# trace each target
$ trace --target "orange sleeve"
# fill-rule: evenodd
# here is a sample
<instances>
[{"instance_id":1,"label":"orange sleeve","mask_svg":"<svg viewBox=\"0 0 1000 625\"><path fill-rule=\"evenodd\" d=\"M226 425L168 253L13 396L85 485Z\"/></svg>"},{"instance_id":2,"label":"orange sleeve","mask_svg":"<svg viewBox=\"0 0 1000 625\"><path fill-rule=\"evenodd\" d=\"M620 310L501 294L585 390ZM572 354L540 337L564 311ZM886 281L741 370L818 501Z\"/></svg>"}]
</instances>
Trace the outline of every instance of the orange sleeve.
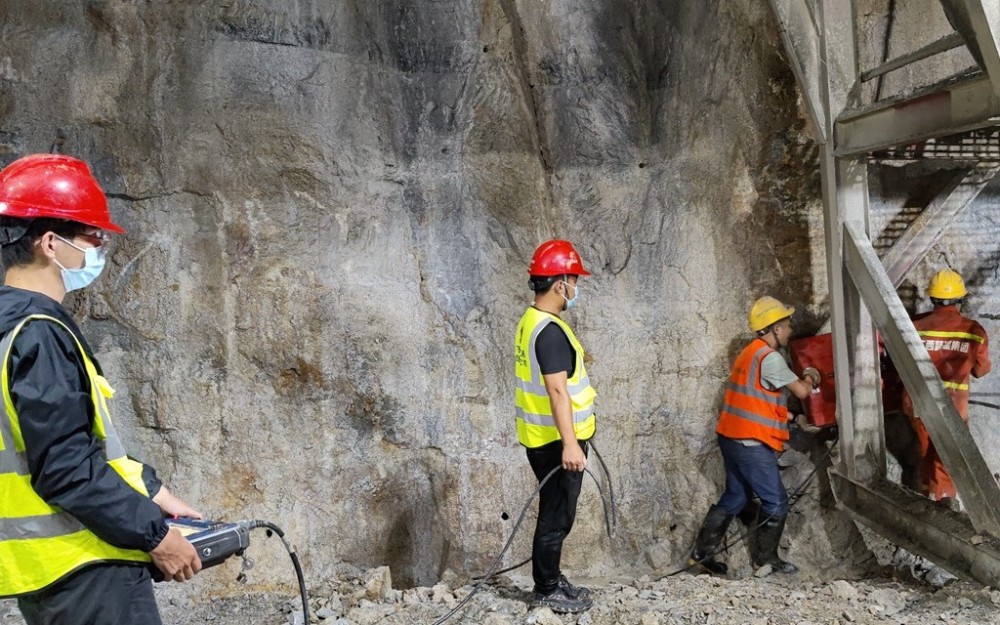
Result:
<instances>
[{"instance_id":1,"label":"orange sleeve","mask_svg":"<svg viewBox=\"0 0 1000 625\"><path fill-rule=\"evenodd\" d=\"M988 336L982 328L978 326L977 330L981 332L984 340L977 351L976 359L973 365L972 374L974 377L979 378L990 372L991 368L991 362L989 357Z\"/></svg>"}]
</instances>

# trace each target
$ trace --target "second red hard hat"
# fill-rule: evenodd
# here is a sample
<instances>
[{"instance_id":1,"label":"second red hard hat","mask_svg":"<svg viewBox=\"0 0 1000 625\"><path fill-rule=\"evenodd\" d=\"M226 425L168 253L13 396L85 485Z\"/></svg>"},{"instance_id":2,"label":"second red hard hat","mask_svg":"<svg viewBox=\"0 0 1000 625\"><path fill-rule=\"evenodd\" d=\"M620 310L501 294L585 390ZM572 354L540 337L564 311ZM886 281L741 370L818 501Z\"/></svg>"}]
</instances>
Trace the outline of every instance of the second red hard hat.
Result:
<instances>
[{"instance_id":1,"label":"second red hard hat","mask_svg":"<svg viewBox=\"0 0 1000 625\"><path fill-rule=\"evenodd\" d=\"M85 162L72 157L56 154L35 154L18 159L0 171L0 215L24 219L45 218L61 219L84 224L112 232L123 233L124 229L112 221L104 193Z\"/></svg>"}]
</instances>

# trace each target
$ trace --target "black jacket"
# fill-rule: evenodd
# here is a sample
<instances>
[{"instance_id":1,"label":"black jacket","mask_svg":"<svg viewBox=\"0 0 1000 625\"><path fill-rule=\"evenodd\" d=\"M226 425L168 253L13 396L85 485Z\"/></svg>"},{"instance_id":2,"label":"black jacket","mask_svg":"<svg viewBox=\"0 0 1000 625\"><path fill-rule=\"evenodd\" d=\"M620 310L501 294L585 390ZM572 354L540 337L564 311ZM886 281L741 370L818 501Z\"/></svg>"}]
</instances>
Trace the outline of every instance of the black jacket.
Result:
<instances>
[{"instance_id":1,"label":"black jacket","mask_svg":"<svg viewBox=\"0 0 1000 625\"><path fill-rule=\"evenodd\" d=\"M12 401L17 412L27 455L32 487L48 504L60 507L105 541L117 547L150 551L158 545L168 530L159 507L148 498L131 488L107 462L100 441L92 434L95 417L86 371L75 341L60 325L36 319L24 326L13 342L8 368ZM99 370L100 366L75 322L59 303L40 293L9 287L0 287L0 337L5 335L29 314L45 314L60 320L72 329ZM152 498L162 485L151 468L144 467L143 479Z\"/></svg>"}]
</instances>

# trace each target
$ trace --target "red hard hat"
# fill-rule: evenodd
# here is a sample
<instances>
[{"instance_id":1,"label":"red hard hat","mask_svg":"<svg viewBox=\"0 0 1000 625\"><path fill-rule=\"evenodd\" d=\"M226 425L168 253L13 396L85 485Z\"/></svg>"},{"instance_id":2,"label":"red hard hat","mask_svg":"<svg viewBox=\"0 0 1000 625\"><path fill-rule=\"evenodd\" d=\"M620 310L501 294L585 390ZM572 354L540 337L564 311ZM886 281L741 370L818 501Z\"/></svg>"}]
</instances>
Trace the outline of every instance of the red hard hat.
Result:
<instances>
[{"instance_id":1,"label":"red hard hat","mask_svg":"<svg viewBox=\"0 0 1000 625\"><path fill-rule=\"evenodd\" d=\"M527 273L532 276L548 277L562 275L570 275L587 276L592 275L583 267L581 258L570 242L562 240L551 240L542 243L534 253Z\"/></svg>"},{"instance_id":2,"label":"red hard hat","mask_svg":"<svg viewBox=\"0 0 1000 625\"><path fill-rule=\"evenodd\" d=\"M18 159L0 171L0 216L30 219L39 218L55 218L80 223L117 233L123 233L124 229L112 222L105 194L84 161L64 155L54 154L35 154Z\"/></svg>"}]
</instances>

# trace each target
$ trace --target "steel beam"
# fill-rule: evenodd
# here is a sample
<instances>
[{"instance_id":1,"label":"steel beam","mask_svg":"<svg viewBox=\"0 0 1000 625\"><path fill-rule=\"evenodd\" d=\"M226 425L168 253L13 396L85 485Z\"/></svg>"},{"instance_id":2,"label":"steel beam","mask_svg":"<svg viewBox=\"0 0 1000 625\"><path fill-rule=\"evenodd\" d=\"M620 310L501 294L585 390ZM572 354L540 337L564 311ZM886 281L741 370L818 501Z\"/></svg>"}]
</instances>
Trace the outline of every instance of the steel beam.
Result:
<instances>
[{"instance_id":1,"label":"steel beam","mask_svg":"<svg viewBox=\"0 0 1000 625\"><path fill-rule=\"evenodd\" d=\"M950 23L963 38L967 47L979 66L991 79L995 93L1000 94L1000 54L997 41L1000 36L1000 7L995 0L940 0L943 9Z\"/></svg>"},{"instance_id":2,"label":"steel beam","mask_svg":"<svg viewBox=\"0 0 1000 625\"><path fill-rule=\"evenodd\" d=\"M912 223L882 258L882 263L886 268L886 272L894 287L899 287L911 269L919 263L947 230L956 217L975 199L1000 169L996 163L978 165L971 170L957 175Z\"/></svg>"},{"instance_id":3,"label":"steel beam","mask_svg":"<svg viewBox=\"0 0 1000 625\"><path fill-rule=\"evenodd\" d=\"M871 319L858 291L845 272L843 227L847 223L857 223L862 229L867 227L868 205L867 166L863 160L835 159L828 144L821 155L822 179L826 221L825 226L832 335L834 352L835 390L837 402L837 421L841 431L842 450L840 456L845 474L858 481L868 481L884 474L886 465L876 336Z\"/></svg>"},{"instance_id":4,"label":"steel beam","mask_svg":"<svg viewBox=\"0 0 1000 625\"><path fill-rule=\"evenodd\" d=\"M865 109L847 111L836 120L834 132L835 154L841 157L862 155L870 152L990 126L1000 125L1000 100L988 78L978 77L963 80L913 97L881 103Z\"/></svg>"},{"instance_id":5,"label":"steel beam","mask_svg":"<svg viewBox=\"0 0 1000 625\"><path fill-rule=\"evenodd\" d=\"M931 501L886 480L881 480L869 485L857 483L831 469L829 473L833 491L840 507L852 516L895 544L926 558L961 578L971 578L989 586L996 586L1000 577L1000 549L995 541L981 536L977 538L977 533L966 516L938 506Z\"/></svg>"},{"instance_id":6,"label":"steel beam","mask_svg":"<svg viewBox=\"0 0 1000 625\"><path fill-rule=\"evenodd\" d=\"M857 222L866 228L868 217L867 166L863 159L839 159L834 156L832 142L821 145L820 159L825 221L825 235L834 359L837 417L842 433L841 462L847 474L858 480L869 480L885 471L880 391L877 364L877 345L873 326L859 294L845 274L842 245L844 222ZM818 3L822 61L821 75L824 104L836 116L854 96L858 72L854 26L856 19L852 0L822 0Z\"/></svg>"},{"instance_id":7,"label":"steel beam","mask_svg":"<svg viewBox=\"0 0 1000 625\"><path fill-rule=\"evenodd\" d=\"M925 348L865 232L855 224L847 223L844 228L844 258L849 275L862 297L914 404L915 412L919 414L956 486L975 528L1000 538L1000 510L994 504L1000 500L1000 491L967 426L957 413Z\"/></svg>"},{"instance_id":8,"label":"steel beam","mask_svg":"<svg viewBox=\"0 0 1000 625\"><path fill-rule=\"evenodd\" d=\"M854 26L857 22L853 0L816 0L819 29L821 36L821 89L826 110L830 112L828 122L827 137L833 139L833 123L847 107L849 102L857 102L860 89L856 36Z\"/></svg>"},{"instance_id":9,"label":"steel beam","mask_svg":"<svg viewBox=\"0 0 1000 625\"><path fill-rule=\"evenodd\" d=\"M994 0L965 0L964 4L969 15L980 57L982 70L991 78L995 94L1000 94L1000 51L998 51L998 38L1000 38L1000 5Z\"/></svg>"},{"instance_id":10,"label":"steel beam","mask_svg":"<svg viewBox=\"0 0 1000 625\"><path fill-rule=\"evenodd\" d=\"M965 40L959 33L953 33L910 53L888 61L872 69L864 71L859 77L862 82L866 82L900 68L933 55L938 54L965 45Z\"/></svg>"},{"instance_id":11,"label":"steel beam","mask_svg":"<svg viewBox=\"0 0 1000 625\"><path fill-rule=\"evenodd\" d=\"M830 124L829 117L821 91L821 40L808 6L801 0L768 0L777 19L786 55L802 94L811 123L817 134L817 143L824 144L827 140L827 130Z\"/></svg>"}]
</instances>

